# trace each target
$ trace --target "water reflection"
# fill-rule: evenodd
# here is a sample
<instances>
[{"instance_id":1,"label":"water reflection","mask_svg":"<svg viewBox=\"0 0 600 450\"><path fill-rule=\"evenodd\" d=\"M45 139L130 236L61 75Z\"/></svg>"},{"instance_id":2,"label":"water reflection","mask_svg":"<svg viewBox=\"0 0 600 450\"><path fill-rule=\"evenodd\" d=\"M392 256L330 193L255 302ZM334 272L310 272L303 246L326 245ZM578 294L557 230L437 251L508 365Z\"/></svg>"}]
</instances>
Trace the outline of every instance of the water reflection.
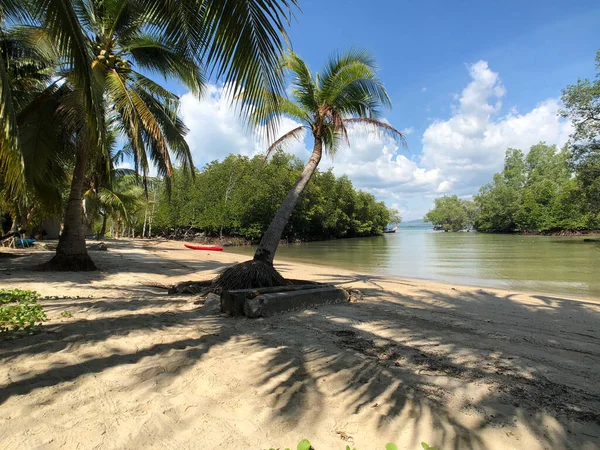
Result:
<instances>
[{"instance_id":1,"label":"water reflection","mask_svg":"<svg viewBox=\"0 0 600 450\"><path fill-rule=\"evenodd\" d=\"M452 283L535 291L593 297L600 297L600 244L584 243L581 237L555 237L433 232L429 229L402 228L396 233L378 237L340 240L283 246L278 251L277 259L328 265L360 271L380 273L396 276L427 279ZM233 248L233 252L252 254L252 248Z\"/></svg>"}]
</instances>

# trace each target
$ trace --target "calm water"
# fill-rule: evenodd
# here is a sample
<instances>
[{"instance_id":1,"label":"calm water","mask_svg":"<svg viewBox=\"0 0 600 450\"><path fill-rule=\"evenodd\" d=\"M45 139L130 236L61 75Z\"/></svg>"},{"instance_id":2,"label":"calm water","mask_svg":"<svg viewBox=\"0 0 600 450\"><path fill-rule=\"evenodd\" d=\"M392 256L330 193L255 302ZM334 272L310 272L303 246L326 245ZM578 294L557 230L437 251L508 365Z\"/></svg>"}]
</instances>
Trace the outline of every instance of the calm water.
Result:
<instances>
[{"instance_id":1,"label":"calm water","mask_svg":"<svg viewBox=\"0 0 600 450\"><path fill-rule=\"evenodd\" d=\"M600 243L584 243L582 237L554 237L435 232L429 228L400 228L396 233L377 237L349 239L288 245L279 248L276 259L311 263L368 272L453 283L587 297L600 297ZM252 248L227 249L237 253L252 254Z\"/></svg>"}]
</instances>

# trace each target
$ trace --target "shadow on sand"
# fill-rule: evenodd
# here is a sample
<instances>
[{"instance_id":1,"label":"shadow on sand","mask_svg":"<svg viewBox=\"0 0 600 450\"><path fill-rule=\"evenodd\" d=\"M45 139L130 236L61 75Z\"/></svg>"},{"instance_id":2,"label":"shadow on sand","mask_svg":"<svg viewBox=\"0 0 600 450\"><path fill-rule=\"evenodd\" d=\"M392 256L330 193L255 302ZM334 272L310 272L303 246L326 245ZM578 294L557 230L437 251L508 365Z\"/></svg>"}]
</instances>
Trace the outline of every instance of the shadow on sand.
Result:
<instances>
[{"instance_id":1,"label":"shadow on sand","mask_svg":"<svg viewBox=\"0 0 600 450\"><path fill-rule=\"evenodd\" d=\"M256 321L224 317L204 307L190 307L191 298L166 296L163 291L140 286L135 299L58 299L45 302L48 312L69 308L76 312L74 320L54 325L45 325L42 334L2 343L0 355L3 366L27 358L50 357L61 352L82 353L81 362L44 368L0 387L0 408L12 398L49 386L70 390L79 377L150 359L157 362L169 356L169 369L161 379L168 384L205 358L211 349L247 348L249 353L260 353L261 358L246 360L256 373L255 385L272 407L272 417L292 427L310 413L313 420L323 414L325 395L332 397L350 414L367 414L384 434L394 438L408 423L412 432L407 444L426 440L444 449L487 449L483 435L488 428L511 428L517 419L548 449L594 448L600 441L600 336L600 308L594 304L555 297L534 296L536 303L526 304L482 290L449 295L422 288L407 296L381 287L391 283L400 288L411 283L377 277L328 275L324 276L341 285L365 283L373 287L363 288L364 302L300 312ZM95 346L118 337L135 338L156 335L165 337L129 353L117 347L108 355L94 355ZM167 275L177 276L218 267L218 262L184 261L180 266L170 264ZM165 266L160 257L144 256L131 271L164 274ZM471 385L478 394L459 403L450 392ZM427 422L434 435L421 436L419 421ZM467 427L461 418L473 411L477 419ZM110 269L110 257L138 257L107 254L100 264ZM12 282L19 281L19 268L14 269ZM78 319L94 312L94 319ZM89 280L104 274L86 274Z\"/></svg>"}]
</instances>

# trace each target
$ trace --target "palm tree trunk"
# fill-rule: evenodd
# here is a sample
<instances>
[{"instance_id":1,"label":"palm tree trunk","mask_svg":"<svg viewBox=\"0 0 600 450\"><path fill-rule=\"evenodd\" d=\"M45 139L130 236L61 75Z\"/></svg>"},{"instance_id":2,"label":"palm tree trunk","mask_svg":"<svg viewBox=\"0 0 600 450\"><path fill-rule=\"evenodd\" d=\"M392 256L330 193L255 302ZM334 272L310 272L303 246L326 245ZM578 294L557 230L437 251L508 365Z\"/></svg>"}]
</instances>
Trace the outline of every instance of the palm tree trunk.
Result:
<instances>
[{"instance_id":1,"label":"palm tree trunk","mask_svg":"<svg viewBox=\"0 0 600 450\"><path fill-rule=\"evenodd\" d=\"M106 232L107 220L108 215L105 211L105 213L103 216L102 226L98 237L100 239L104 238Z\"/></svg>"},{"instance_id":2,"label":"palm tree trunk","mask_svg":"<svg viewBox=\"0 0 600 450\"><path fill-rule=\"evenodd\" d=\"M148 209L147 204L145 208L144 220L143 224L142 235L141 237L144 238L146 237L146 229L148 214Z\"/></svg>"},{"instance_id":3,"label":"palm tree trunk","mask_svg":"<svg viewBox=\"0 0 600 450\"><path fill-rule=\"evenodd\" d=\"M75 271L87 271L96 270L95 265L89 256L86 248L82 197L86 168L88 160L88 155L86 149L81 149L77 153L75 161L75 165L72 182L64 219L64 226L62 231L54 258L40 268L44 270Z\"/></svg>"},{"instance_id":4,"label":"palm tree trunk","mask_svg":"<svg viewBox=\"0 0 600 450\"><path fill-rule=\"evenodd\" d=\"M304 169L301 175L287 195L266 232L263 236L257 249L254 256L254 261L260 261L272 265L277 248L286 225L293 212L301 194L307 186L321 159L322 155L322 143L321 138L315 136L313 152Z\"/></svg>"}]
</instances>

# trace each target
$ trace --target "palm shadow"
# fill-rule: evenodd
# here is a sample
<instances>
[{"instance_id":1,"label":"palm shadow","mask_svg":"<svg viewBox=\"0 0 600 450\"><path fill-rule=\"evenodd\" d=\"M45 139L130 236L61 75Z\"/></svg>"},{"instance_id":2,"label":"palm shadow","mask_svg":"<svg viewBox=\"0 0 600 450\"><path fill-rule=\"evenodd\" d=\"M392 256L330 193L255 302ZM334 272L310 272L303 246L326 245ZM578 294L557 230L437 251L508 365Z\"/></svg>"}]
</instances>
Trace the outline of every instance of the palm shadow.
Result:
<instances>
[{"instance_id":1,"label":"palm shadow","mask_svg":"<svg viewBox=\"0 0 600 450\"><path fill-rule=\"evenodd\" d=\"M324 275L341 283L369 282L373 286L363 290L365 302L326 307L257 320L224 317L210 309L192 306L193 298L166 296L163 292L140 287L140 297L128 301L116 299L59 299L46 301L48 308L93 311L97 317L44 326L42 334L2 343L0 358L9 365L25 358L47 358L62 352L89 354L82 362L44 368L0 388L0 406L12 399L49 386L68 392L82 375L99 374L116 367L168 359L170 369L161 376L161 383L169 384L207 358L228 358L227 350L244 347L249 357L241 357L255 376L255 386L271 409L270 420L285 423L291 430L307 417L321 419L325 410L325 396L329 396L346 411L369 421L391 439L409 425L413 431L407 446L425 439L444 448L486 450L484 435L489 429L512 426L517 417L545 447L570 449L592 444L600 432L600 381L593 368L600 366L599 330L600 310L595 304L554 297L533 296L540 303L526 304L483 290L448 295L424 287L411 296L381 288L381 277L344 277ZM133 352L116 349L109 355L93 355L94 347L118 337L137 338L151 335L164 337L166 342L151 344ZM477 387L479 395L460 404L460 411L451 389ZM551 360L537 357L536 348L548 348L560 356ZM567 324L570 317L578 317L580 333L575 339ZM481 419L468 425L461 418L473 410ZM553 328L541 326L540 315L548 319ZM561 425L549 431L548 417ZM421 296L432 300L435 308L422 303ZM434 436L422 436L423 430L434 430ZM218 356L213 356L215 348L224 349Z\"/></svg>"}]
</instances>

